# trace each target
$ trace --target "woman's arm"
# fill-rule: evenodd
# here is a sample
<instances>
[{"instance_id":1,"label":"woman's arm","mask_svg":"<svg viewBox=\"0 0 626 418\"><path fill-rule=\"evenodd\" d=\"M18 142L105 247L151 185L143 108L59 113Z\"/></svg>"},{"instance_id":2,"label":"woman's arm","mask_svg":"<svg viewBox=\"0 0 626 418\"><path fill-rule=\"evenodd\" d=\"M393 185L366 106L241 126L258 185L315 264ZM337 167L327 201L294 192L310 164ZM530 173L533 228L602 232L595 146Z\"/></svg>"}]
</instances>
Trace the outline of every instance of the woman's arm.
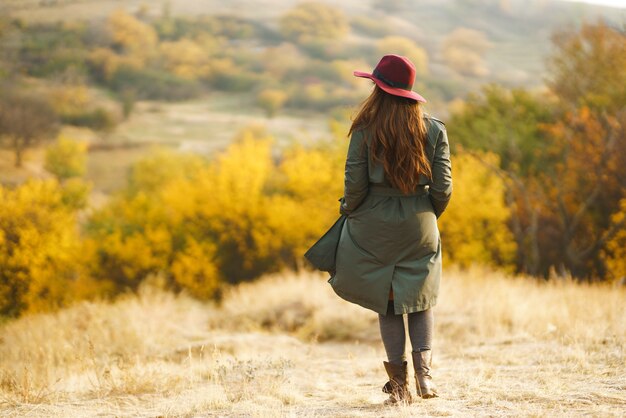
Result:
<instances>
[{"instance_id":1,"label":"woman's arm","mask_svg":"<svg viewBox=\"0 0 626 418\"><path fill-rule=\"evenodd\" d=\"M357 131L352 134L348 150L345 167L344 186L344 196L341 200L340 213L347 215L353 211L362 203L368 192L369 177L368 174L368 153L367 148L362 131Z\"/></svg>"},{"instance_id":2,"label":"woman's arm","mask_svg":"<svg viewBox=\"0 0 626 418\"><path fill-rule=\"evenodd\" d=\"M432 180L429 185L430 198L437 218L443 213L451 197L452 189L452 183L451 166L449 144L445 127L442 123L438 136L436 144L432 168Z\"/></svg>"}]
</instances>

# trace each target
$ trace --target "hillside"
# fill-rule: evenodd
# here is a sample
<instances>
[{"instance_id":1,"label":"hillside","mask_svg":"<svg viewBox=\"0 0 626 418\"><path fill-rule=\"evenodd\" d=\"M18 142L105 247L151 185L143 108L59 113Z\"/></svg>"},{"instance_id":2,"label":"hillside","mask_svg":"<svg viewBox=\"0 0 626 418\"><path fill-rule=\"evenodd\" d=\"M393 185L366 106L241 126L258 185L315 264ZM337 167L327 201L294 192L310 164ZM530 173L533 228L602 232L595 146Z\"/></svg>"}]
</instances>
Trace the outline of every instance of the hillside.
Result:
<instances>
[{"instance_id":1,"label":"hillside","mask_svg":"<svg viewBox=\"0 0 626 418\"><path fill-rule=\"evenodd\" d=\"M349 0L339 3L325 2L341 9L351 19L354 37L364 43L369 43L384 35L400 35L413 39L431 55L432 80L426 81L437 83L437 77L453 77L453 86L465 92L475 90L477 86L486 82L495 82L511 85L540 86L545 78L544 61L550 50L550 36L557 29L599 19L605 19L618 25L626 19L626 9L622 9L556 0L420 0L366 1ZM172 0L153 2L138 0L4 0L1 6L9 16L31 22L45 22L102 19L118 8L133 12L140 10L146 15L159 16L165 8L175 16L232 15L266 26L270 30L277 30L277 18L301 1L295 0L256 0L208 1ZM454 76L443 65L440 54L441 44L446 36L458 27L473 29L485 33L490 44L486 57L490 74L477 80L468 80ZM372 32L363 33L363 18L367 18Z\"/></svg>"}]
</instances>

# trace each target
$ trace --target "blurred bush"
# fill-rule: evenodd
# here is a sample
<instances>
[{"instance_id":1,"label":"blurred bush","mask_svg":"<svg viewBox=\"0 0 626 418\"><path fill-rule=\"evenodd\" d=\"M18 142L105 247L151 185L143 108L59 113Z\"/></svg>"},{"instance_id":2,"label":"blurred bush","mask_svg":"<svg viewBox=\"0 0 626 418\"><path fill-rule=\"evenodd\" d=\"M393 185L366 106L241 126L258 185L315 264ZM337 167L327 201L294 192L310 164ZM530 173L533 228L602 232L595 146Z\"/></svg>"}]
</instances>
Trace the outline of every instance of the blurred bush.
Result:
<instances>
[{"instance_id":1,"label":"blurred bush","mask_svg":"<svg viewBox=\"0 0 626 418\"><path fill-rule=\"evenodd\" d=\"M331 6L318 2L305 2L296 6L284 14L280 20L280 28L283 35L286 39L302 43L323 39L338 40L348 33L349 27L347 19L341 11Z\"/></svg>"},{"instance_id":2,"label":"blurred bush","mask_svg":"<svg viewBox=\"0 0 626 418\"><path fill-rule=\"evenodd\" d=\"M268 117L273 117L283 106L287 100L288 96L284 91L276 89L266 89L257 94L257 102L260 107L265 111Z\"/></svg>"},{"instance_id":3,"label":"blurred bush","mask_svg":"<svg viewBox=\"0 0 626 418\"><path fill-rule=\"evenodd\" d=\"M160 45L160 52L163 57L166 70L184 79L193 80L203 77L208 77L211 72L210 57L205 49L197 43L192 40L184 38L179 40L170 42L162 42Z\"/></svg>"},{"instance_id":4,"label":"blurred bush","mask_svg":"<svg viewBox=\"0 0 626 418\"><path fill-rule=\"evenodd\" d=\"M128 66L121 66L118 70L113 73L108 84L112 90L120 93L130 90L134 90L138 99L164 100L173 101L187 99L198 96L202 91L201 86L196 82L182 78L167 72L151 69L138 69Z\"/></svg>"},{"instance_id":5,"label":"blurred bush","mask_svg":"<svg viewBox=\"0 0 626 418\"><path fill-rule=\"evenodd\" d=\"M87 127L97 131L111 131L117 124L117 119L113 111L102 106L93 98L89 89L86 85L79 83L61 83L50 88L49 101L63 123L71 125Z\"/></svg>"},{"instance_id":6,"label":"blurred bush","mask_svg":"<svg viewBox=\"0 0 626 418\"><path fill-rule=\"evenodd\" d=\"M454 196L439 223L442 240L442 248L447 261L466 268L474 264L496 266L509 271L514 270L516 245L511 232L507 225L510 220L511 210L505 203L505 182L489 167L498 164L498 156L492 153L483 154L477 157L464 153L460 153L452 157L454 176Z\"/></svg>"},{"instance_id":7,"label":"blurred bush","mask_svg":"<svg viewBox=\"0 0 626 418\"><path fill-rule=\"evenodd\" d=\"M84 142L79 142L62 136L57 139L56 143L47 147L45 157L45 162L44 166L46 170L53 174L60 181L75 177L80 177L86 172L86 158L87 144Z\"/></svg>"},{"instance_id":8,"label":"blurred bush","mask_svg":"<svg viewBox=\"0 0 626 418\"><path fill-rule=\"evenodd\" d=\"M605 249L602 254L602 258L606 262L610 275L610 279L623 285L626 284L626 228L622 227L616 229L614 234L608 241ZM611 220L612 225L626 225L626 199L620 200L620 207L618 211L612 215Z\"/></svg>"},{"instance_id":9,"label":"blurred bush","mask_svg":"<svg viewBox=\"0 0 626 418\"><path fill-rule=\"evenodd\" d=\"M74 200L56 180L31 180L13 189L0 186L0 274L0 315L17 316L23 313L42 311L60 307L72 302L79 293L81 297L106 292L102 284L90 281L84 269L85 260L76 220L76 207L70 203Z\"/></svg>"}]
</instances>

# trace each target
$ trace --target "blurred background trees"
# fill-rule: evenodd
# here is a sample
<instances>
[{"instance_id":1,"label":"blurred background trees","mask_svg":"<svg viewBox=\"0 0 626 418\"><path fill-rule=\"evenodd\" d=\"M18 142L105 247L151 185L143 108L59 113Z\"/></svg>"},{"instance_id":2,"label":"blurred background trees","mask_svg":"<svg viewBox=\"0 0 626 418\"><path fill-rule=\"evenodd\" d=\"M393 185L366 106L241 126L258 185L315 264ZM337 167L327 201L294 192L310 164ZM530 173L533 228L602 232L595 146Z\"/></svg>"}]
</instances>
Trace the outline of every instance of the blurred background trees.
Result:
<instances>
[{"instance_id":1,"label":"blurred background trees","mask_svg":"<svg viewBox=\"0 0 626 418\"><path fill-rule=\"evenodd\" d=\"M349 28L347 19L341 11L324 3L318 2L303 2L298 5L283 15L280 19L280 27L282 35L286 38L295 42L304 44L318 40L339 40L348 33Z\"/></svg>"},{"instance_id":2,"label":"blurred background trees","mask_svg":"<svg viewBox=\"0 0 626 418\"><path fill-rule=\"evenodd\" d=\"M488 75L489 71L484 60L485 54L491 46L491 45L484 33L476 30L465 28L458 28L447 35L443 42L442 51L445 60L448 65L457 72L461 74L480 77Z\"/></svg>"},{"instance_id":3,"label":"blurred background trees","mask_svg":"<svg viewBox=\"0 0 626 418\"><path fill-rule=\"evenodd\" d=\"M370 71L384 53L407 55L415 64L418 74L415 88L429 99L427 111L446 120L453 153L455 194L440 224L446 261L462 266L481 264L546 278L571 275L580 280L620 280L626 273L626 172L625 110L626 46L624 30L601 21L569 27L554 33L545 87L534 73L525 79L519 70L496 65L494 56L533 61L530 52L514 40L517 5L499 1L496 10L481 2L453 2L453 6L432 5L420 28L406 23L416 12L409 1L361 3L355 10L312 1L281 8L273 16L175 14L170 6L109 11L96 20L33 21L0 17L0 152L10 155L10 165L0 158L0 316L57 308L78 299L134 291L147 279L200 298L219 298L223 288L276 270L304 268L302 254L338 216L337 198L341 196L349 114L368 93L370 84L352 76L353 69ZM225 119L233 139L223 146L205 132L207 113L223 107L217 118ZM431 31L442 6L448 15L481 13L488 24L448 22L440 32ZM103 149L100 177L118 176L120 183L104 192L90 166ZM539 30L552 20L527 12L523 31ZM193 132L212 146L205 154L173 151L171 146L194 151ZM255 127L241 129L250 120L265 120L278 134ZM312 134L302 126L330 119L329 127ZM26 150L34 152L13 177L8 168L23 161ZM166 140L153 153L145 152L159 134ZM166 103L179 101L184 112L174 116ZM174 120L171 126L154 124L161 119ZM30 166L33 179L19 177ZM297 127L282 131L287 122Z\"/></svg>"},{"instance_id":4,"label":"blurred background trees","mask_svg":"<svg viewBox=\"0 0 626 418\"><path fill-rule=\"evenodd\" d=\"M15 156L15 167L21 167L25 151L39 143L53 137L58 126L57 115L47 101L33 95L10 90L1 92L0 97L0 143L4 146L11 149Z\"/></svg>"},{"instance_id":5,"label":"blurred background trees","mask_svg":"<svg viewBox=\"0 0 626 418\"><path fill-rule=\"evenodd\" d=\"M502 157L499 165L489 164L507 180L508 199L514 209L511 225L518 245L518 270L533 274L568 273L580 278L603 277L619 277L619 273L609 270L617 253L615 238L626 224L621 215L621 201L626 197L625 168L626 145L624 95L623 83L625 75L624 52L626 37L623 32L600 22L596 24L584 24L579 31L564 31L554 35L555 51L551 59L552 76L547 94L534 94L518 90L507 92L495 86L484 89L482 97L472 95L450 122L452 135L469 150L494 150Z\"/></svg>"}]
</instances>

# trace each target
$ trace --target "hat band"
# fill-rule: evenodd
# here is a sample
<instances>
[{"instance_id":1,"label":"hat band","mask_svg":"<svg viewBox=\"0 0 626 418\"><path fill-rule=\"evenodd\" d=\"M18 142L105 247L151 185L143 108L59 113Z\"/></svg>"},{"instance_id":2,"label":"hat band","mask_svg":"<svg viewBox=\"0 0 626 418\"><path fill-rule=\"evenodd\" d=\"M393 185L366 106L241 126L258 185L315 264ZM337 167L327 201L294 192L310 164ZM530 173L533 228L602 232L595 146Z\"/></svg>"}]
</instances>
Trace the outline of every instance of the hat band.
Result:
<instances>
[{"instance_id":1,"label":"hat band","mask_svg":"<svg viewBox=\"0 0 626 418\"><path fill-rule=\"evenodd\" d=\"M406 84L394 82L388 79L381 75L381 73L376 69L375 69L372 74L375 77L379 79L389 86L396 88L398 88L411 91L410 90L412 89L412 84Z\"/></svg>"}]
</instances>

